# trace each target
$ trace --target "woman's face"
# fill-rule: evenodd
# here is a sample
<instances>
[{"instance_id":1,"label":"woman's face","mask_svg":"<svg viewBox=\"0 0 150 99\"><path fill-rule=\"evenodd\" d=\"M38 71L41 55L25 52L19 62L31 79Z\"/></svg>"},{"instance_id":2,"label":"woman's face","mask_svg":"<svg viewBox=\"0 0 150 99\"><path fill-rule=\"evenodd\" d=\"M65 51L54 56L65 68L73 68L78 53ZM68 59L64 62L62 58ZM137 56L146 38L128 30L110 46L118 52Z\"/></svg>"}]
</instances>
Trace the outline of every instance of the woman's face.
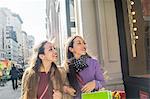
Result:
<instances>
[{"instance_id":1,"label":"woman's face","mask_svg":"<svg viewBox=\"0 0 150 99\"><path fill-rule=\"evenodd\" d=\"M56 62L57 60L57 53L56 49L52 43L48 42L44 45L44 50L45 48L43 56L43 60L47 60L52 62Z\"/></svg>"},{"instance_id":2,"label":"woman's face","mask_svg":"<svg viewBox=\"0 0 150 99\"><path fill-rule=\"evenodd\" d=\"M86 53L86 44L84 40L80 37L76 37L73 41L73 48L70 48L71 52L73 53L76 58L78 58L82 55L85 55Z\"/></svg>"}]
</instances>

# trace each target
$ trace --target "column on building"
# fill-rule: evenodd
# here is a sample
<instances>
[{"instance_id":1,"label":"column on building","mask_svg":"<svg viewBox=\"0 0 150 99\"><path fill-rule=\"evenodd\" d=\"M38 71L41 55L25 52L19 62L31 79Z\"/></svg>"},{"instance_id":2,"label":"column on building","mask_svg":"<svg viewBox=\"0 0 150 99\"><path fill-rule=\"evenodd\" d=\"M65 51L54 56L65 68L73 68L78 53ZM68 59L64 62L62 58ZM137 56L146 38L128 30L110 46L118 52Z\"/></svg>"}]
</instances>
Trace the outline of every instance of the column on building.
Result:
<instances>
[{"instance_id":1,"label":"column on building","mask_svg":"<svg viewBox=\"0 0 150 99\"><path fill-rule=\"evenodd\" d=\"M1 8L4 13L5 13L6 17L5 16L6 20L5 18L6 24L6 28L5 35L6 33L5 38L6 38L5 40L5 44L4 48L5 46L6 55L6 59L10 60L11 62L16 64L17 62L18 64L18 57L20 53L19 52L19 43L18 45L19 40L17 39L18 37L17 35L19 34L21 30L21 26L23 22L22 21L19 15L15 14L16 13L10 12L12 11L6 8Z\"/></svg>"},{"instance_id":2,"label":"column on building","mask_svg":"<svg viewBox=\"0 0 150 99\"><path fill-rule=\"evenodd\" d=\"M28 48L27 46L28 50L28 59L27 59L28 61L31 57L33 53L33 47L35 43L35 38L31 35L27 35L27 44Z\"/></svg>"},{"instance_id":3,"label":"column on building","mask_svg":"<svg viewBox=\"0 0 150 99\"><path fill-rule=\"evenodd\" d=\"M27 39L28 41L27 37L27 33L25 31L21 31L22 39L21 45L22 49L22 54L23 66L28 63L28 52L29 54L28 49L27 41L28 43Z\"/></svg>"},{"instance_id":4,"label":"column on building","mask_svg":"<svg viewBox=\"0 0 150 99\"><path fill-rule=\"evenodd\" d=\"M64 54L63 56L64 51L63 53L64 49L63 51L64 47L64 43L67 38L67 28L66 21L67 23L66 18L66 9L65 11L66 7L65 0L46 0L46 23L47 35L47 39L53 40L54 38L55 40L55 44L58 50L59 54L59 62L60 64L63 60L63 59Z\"/></svg>"},{"instance_id":5,"label":"column on building","mask_svg":"<svg viewBox=\"0 0 150 99\"><path fill-rule=\"evenodd\" d=\"M5 38L6 34L6 15L2 9L1 7L0 10L0 61L3 60L7 59L6 58L6 54L5 45L6 36Z\"/></svg>"}]
</instances>

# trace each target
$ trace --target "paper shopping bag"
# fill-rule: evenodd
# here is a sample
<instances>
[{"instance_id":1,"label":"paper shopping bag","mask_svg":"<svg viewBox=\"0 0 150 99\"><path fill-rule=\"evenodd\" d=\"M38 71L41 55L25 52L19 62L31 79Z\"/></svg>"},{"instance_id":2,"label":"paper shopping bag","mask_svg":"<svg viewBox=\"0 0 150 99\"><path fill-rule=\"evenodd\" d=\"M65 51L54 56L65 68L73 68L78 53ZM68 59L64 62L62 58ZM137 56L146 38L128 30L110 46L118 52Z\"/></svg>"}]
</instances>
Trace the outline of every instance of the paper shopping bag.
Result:
<instances>
[{"instance_id":1,"label":"paper shopping bag","mask_svg":"<svg viewBox=\"0 0 150 99\"><path fill-rule=\"evenodd\" d=\"M98 91L98 92L84 93L82 95L82 99L112 99L112 95L111 91Z\"/></svg>"}]
</instances>

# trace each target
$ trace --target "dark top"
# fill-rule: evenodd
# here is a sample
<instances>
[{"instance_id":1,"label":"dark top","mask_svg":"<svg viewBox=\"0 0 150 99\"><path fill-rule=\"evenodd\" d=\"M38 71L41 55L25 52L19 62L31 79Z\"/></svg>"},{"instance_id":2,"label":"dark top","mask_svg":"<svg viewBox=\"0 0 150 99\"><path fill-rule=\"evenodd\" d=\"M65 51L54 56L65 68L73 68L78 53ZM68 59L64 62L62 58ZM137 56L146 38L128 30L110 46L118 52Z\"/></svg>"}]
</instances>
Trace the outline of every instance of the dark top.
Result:
<instances>
[{"instance_id":1,"label":"dark top","mask_svg":"<svg viewBox=\"0 0 150 99\"><path fill-rule=\"evenodd\" d=\"M38 97L37 95L38 99L40 99L40 97L46 88L46 87L48 84L48 72L47 74L44 72L40 72L39 76L40 74L40 80L38 86L38 92L37 93ZM48 92L48 90L47 90L42 99L50 99L50 94Z\"/></svg>"},{"instance_id":2,"label":"dark top","mask_svg":"<svg viewBox=\"0 0 150 99\"><path fill-rule=\"evenodd\" d=\"M17 68L16 67L12 67L12 69L10 71L11 79L13 80L18 78L19 72Z\"/></svg>"}]
</instances>

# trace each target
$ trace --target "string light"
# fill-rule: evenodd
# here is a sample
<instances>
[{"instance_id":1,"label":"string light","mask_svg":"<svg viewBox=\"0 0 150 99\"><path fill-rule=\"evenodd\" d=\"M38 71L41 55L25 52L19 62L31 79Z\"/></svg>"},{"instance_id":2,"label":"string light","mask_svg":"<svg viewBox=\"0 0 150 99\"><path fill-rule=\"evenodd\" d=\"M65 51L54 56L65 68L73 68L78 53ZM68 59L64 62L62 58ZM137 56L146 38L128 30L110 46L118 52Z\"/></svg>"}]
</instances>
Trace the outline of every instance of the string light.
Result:
<instances>
[{"instance_id":1,"label":"string light","mask_svg":"<svg viewBox=\"0 0 150 99\"><path fill-rule=\"evenodd\" d=\"M136 19L133 19L133 23L136 23Z\"/></svg>"},{"instance_id":2,"label":"string light","mask_svg":"<svg viewBox=\"0 0 150 99\"><path fill-rule=\"evenodd\" d=\"M133 31L136 32L137 31L137 27L134 27L134 26L137 21L135 18L132 17L137 13L133 10L133 4L134 6L135 2L130 0L131 8L131 16L132 14L131 19L132 19Z\"/></svg>"},{"instance_id":3,"label":"string light","mask_svg":"<svg viewBox=\"0 0 150 99\"><path fill-rule=\"evenodd\" d=\"M132 15L135 15L136 14L134 10L132 13L131 11Z\"/></svg>"},{"instance_id":4,"label":"string light","mask_svg":"<svg viewBox=\"0 0 150 99\"><path fill-rule=\"evenodd\" d=\"M136 41L139 37L137 36L135 36Z\"/></svg>"},{"instance_id":5,"label":"string light","mask_svg":"<svg viewBox=\"0 0 150 99\"><path fill-rule=\"evenodd\" d=\"M136 31L137 33L138 28L136 26L137 20L135 15L136 13L134 9L135 5L135 4L134 0L128 0L128 4L129 8L128 6L129 16L129 23L130 21L129 26L130 24L131 37L132 49L132 53L133 57L134 57L138 56L136 54L136 46L135 43L136 45L136 40L138 40L138 37Z\"/></svg>"},{"instance_id":6,"label":"string light","mask_svg":"<svg viewBox=\"0 0 150 99\"><path fill-rule=\"evenodd\" d=\"M135 27L132 29L135 31L137 31L137 28Z\"/></svg>"},{"instance_id":7,"label":"string light","mask_svg":"<svg viewBox=\"0 0 150 99\"><path fill-rule=\"evenodd\" d=\"M131 5L134 5L134 3L135 2L131 1Z\"/></svg>"}]
</instances>

